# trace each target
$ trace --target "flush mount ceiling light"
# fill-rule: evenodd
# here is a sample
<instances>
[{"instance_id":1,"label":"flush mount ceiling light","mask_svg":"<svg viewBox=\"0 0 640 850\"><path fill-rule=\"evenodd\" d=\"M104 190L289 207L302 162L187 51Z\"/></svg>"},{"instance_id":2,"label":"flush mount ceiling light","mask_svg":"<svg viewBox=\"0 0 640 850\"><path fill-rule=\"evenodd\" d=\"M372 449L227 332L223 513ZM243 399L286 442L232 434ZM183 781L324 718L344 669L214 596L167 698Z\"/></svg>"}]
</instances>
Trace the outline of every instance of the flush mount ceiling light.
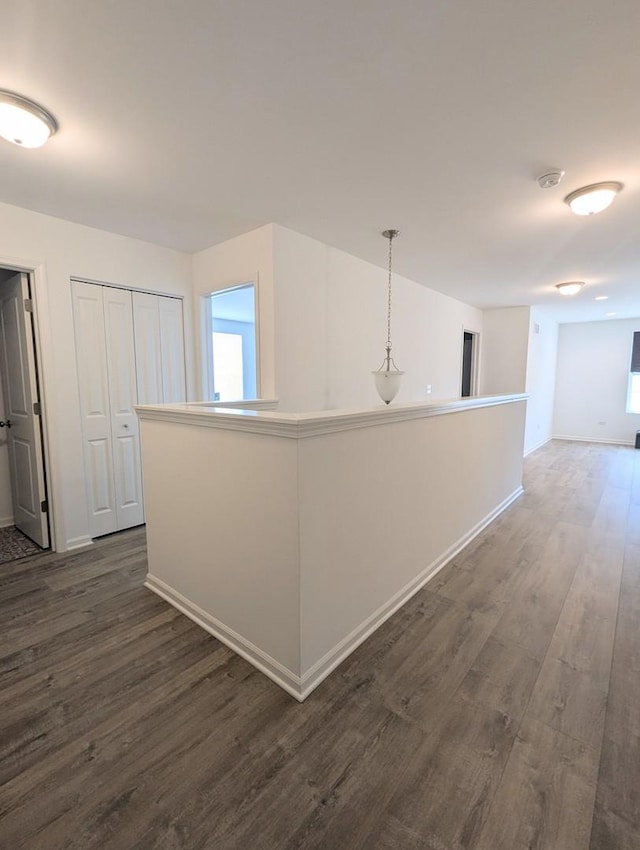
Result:
<instances>
[{"instance_id":1,"label":"flush mount ceiling light","mask_svg":"<svg viewBox=\"0 0 640 850\"><path fill-rule=\"evenodd\" d=\"M599 301L601 301L608 300L608 296L604 295L598 295L600 296L595 296L594 300Z\"/></svg>"},{"instance_id":2,"label":"flush mount ceiling light","mask_svg":"<svg viewBox=\"0 0 640 850\"><path fill-rule=\"evenodd\" d=\"M556 284L556 288L560 294L567 296L571 296L577 294L585 284L583 282L575 281L571 281L567 282Z\"/></svg>"},{"instance_id":3,"label":"flush mount ceiling light","mask_svg":"<svg viewBox=\"0 0 640 850\"><path fill-rule=\"evenodd\" d=\"M601 212L610 206L616 195L624 186L618 182L603 182L580 188L570 193L564 200L575 214L583 216L592 215Z\"/></svg>"},{"instance_id":4,"label":"flush mount ceiling light","mask_svg":"<svg viewBox=\"0 0 640 850\"><path fill-rule=\"evenodd\" d=\"M34 148L42 146L58 129L58 125L54 117L46 110L34 102L15 93L0 89L0 136L10 142L23 147Z\"/></svg>"}]
</instances>

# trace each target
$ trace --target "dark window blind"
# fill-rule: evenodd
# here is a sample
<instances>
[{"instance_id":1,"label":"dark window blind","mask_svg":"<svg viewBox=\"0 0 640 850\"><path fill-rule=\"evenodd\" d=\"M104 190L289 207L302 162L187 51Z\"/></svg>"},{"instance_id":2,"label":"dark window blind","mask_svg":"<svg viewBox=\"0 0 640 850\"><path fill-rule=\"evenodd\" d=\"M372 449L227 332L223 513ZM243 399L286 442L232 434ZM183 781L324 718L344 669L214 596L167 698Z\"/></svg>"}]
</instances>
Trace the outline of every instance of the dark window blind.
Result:
<instances>
[{"instance_id":1,"label":"dark window blind","mask_svg":"<svg viewBox=\"0 0 640 850\"><path fill-rule=\"evenodd\" d=\"M630 372L635 373L640 373L640 330L633 333L633 340L631 361Z\"/></svg>"}]
</instances>

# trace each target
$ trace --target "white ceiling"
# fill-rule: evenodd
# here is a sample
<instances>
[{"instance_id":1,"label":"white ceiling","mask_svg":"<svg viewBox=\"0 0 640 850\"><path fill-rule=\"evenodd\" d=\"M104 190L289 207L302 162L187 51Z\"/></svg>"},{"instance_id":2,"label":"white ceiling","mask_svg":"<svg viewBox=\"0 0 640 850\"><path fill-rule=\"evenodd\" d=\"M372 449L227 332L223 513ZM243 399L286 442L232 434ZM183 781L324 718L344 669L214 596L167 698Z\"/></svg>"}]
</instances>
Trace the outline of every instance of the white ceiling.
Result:
<instances>
[{"instance_id":1,"label":"white ceiling","mask_svg":"<svg viewBox=\"0 0 640 850\"><path fill-rule=\"evenodd\" d=\"M273 220L384 267L387 247L379 232L389 226L402 230L394 251L396 271L479 307L533 304L551 306L562 321L596 319L613 310L619 318L640 315L640 4L635 0L385 0L103 0L4 0L0 8L0 86L33 98L55 113L61 130L44 149L29 151L0 143L0 201L192 252ZM575 218L561 199L574 188L601 180L620 180L626 186L610 210L591 218ZM579 297L561 302L553 284L572 278L587 282ZM553 167L567 170L561 187L540 191L534 178ZM594 302L596 294L609 294L608 302Z\"/></svg>"}]
</instances>

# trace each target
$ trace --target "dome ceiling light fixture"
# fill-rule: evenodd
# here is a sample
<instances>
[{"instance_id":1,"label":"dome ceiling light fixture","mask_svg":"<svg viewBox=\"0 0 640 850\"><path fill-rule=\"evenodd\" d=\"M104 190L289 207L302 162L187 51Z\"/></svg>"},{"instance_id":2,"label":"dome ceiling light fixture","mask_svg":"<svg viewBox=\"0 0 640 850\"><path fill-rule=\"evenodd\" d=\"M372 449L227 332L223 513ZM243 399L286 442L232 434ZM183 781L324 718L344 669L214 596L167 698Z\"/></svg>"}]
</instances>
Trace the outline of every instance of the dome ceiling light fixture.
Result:
<instances>
[{"instance_id":1,"label":"dome ceiling light fixture","mask_svg":"<svg viewBox=\"0 0 640 850\"><path fill-rule=\"evenodd\" d=\"M584 285L584 282L576 281L570 281L561 283L555 285L558 292L562 295L567 296L571 296L575 295L580 292L580 291Z\"/></svg>"},{"instance_id":2,"label":"dome ceiling light fixture","mask_svg":"<svg viewBox=\"0 0 640 850\"><path fill-rule=\"evenodd\" d=\"M8 141L21 147L34 148L42 146L58 129L58 124L55 118L45 109L31 100L12 92L0 89L0 136Z\"/></svg>"},{"instance_id":3,"label":"dome ceiling light fixture","mask_svg":"<svg viewBox=\"0 0 640 850\"><path fill-rule=\"evenodd\" d=\"M565 197L565 201L576 215L585 216L596 214L608 208L614 200L617 193L622 190L624 184L614 181L609 181L590 185L577 189Z\"/></svg>"}]
</instances>

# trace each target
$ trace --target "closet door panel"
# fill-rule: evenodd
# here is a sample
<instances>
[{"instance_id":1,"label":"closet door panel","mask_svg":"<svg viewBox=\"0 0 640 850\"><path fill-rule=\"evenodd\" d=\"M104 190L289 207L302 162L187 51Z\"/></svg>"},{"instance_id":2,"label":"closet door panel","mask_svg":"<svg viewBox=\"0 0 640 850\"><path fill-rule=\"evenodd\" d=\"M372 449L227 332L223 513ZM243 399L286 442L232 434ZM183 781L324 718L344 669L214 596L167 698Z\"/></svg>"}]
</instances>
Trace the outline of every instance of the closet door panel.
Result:
<instances>
[{"instance_id":1,"label":"closet door panel","mask_svg":"<svg viewBox=\"0 0 640 850\"><path fill-rule=\"evenodd\" d=\"M132 310L132 295L131 291L102 286L103 292L109 387L111 430L112 438L117 522L118 530L144 523L138 421L134 409L137 399L134 333Z\"/></svg>"},{"instance_id":2,"label":"closet door panel","mask_svg":"<svg viewBox=\"0 0 640 850\"><path fill-rule=\"evenodd\" d=\"M106 342L102 287L73 280L72 285L77 363L85 465L85 481L90 534L94 537L117 530L117 521L113 464Z\"/></svg>"},{"instance_id":3,"label":"closet door panel","mask_svg":"<svg viewBox=\"0 0 640 850\"><path fill-rule=\"evenodd\" d=\"M144 293L133 292L133 310L135 333L135 364L137 377L138 397L138 404L163 404L162 371L160 329L159 315L156 296Z\"/></svg>"},{"instance_id":4,"label":"closet door panel","mask_svg":"<svg viewBox=\"0 0 640 850\"><path fill-rule=\"evenodd\" d=\"M162 296L158 296L157 300L159 316L161 356L162 386L163 403L177 403L186 401L183 317L182 300L175 298Z\"/></svg>"}]
</instances>

